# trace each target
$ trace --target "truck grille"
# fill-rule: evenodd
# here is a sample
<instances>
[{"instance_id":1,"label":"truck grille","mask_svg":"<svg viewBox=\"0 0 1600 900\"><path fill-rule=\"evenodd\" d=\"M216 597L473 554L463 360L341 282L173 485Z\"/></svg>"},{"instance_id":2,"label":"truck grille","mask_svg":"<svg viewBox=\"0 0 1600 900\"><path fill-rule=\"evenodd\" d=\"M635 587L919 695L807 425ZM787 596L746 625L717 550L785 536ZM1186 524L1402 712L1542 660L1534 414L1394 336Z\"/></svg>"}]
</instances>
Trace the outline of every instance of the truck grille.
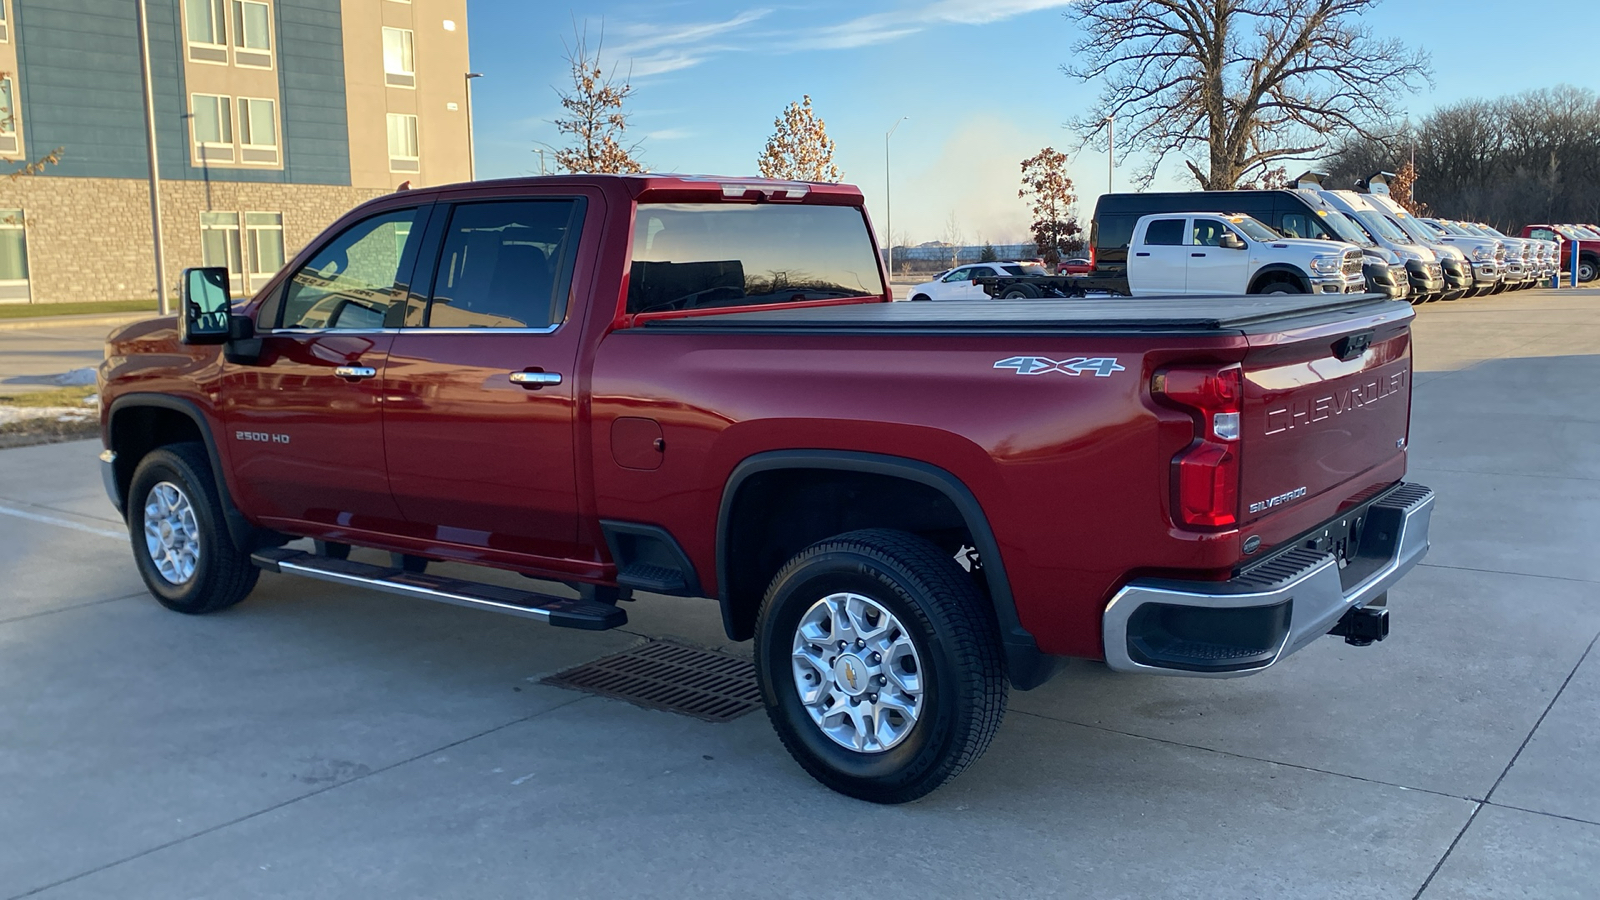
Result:
<instances>
[{"instance_id":1,"label":"truck grille","mask_svg":"<svg viewBox=\"0 0 1600 900\"><path fill-rule=\"evenodd\" d=\"M1352 250L1345 253L1343 261L1343 266L1342 270L1344 275L1361 275L1363 270L1363 256L1361 252L1357 250Z\"/></svg>"}]
</instances>

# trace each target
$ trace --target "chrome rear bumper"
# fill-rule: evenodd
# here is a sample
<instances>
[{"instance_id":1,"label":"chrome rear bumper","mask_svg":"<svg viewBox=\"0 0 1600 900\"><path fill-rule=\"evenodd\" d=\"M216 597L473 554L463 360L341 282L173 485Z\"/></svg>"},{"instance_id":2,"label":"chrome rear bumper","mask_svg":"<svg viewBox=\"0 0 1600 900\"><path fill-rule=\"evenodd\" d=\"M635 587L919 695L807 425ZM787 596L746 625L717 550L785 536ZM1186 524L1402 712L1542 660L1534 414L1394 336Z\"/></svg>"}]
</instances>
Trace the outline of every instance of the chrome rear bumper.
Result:
<instances>
[{"instance_id":1,"label":"chrome rear bumper","mask_svg":"<svg viewBox=\"0 0 1600 900\"><path fill-rule=\"evenodd\" d=\"M1365 505L1348 511L1327 525L1342 525L1353 517L1365 517L1357 548L1344 565L1329 550L1300 547L1279 555L1227 582L1208 582L1150 579L1132 581L1113 597L1102 616L1106 661L1112 670L1176 676L1236 677L1261 671L1328 633L1350 609L1362 607L1384 594L1426 555L1434 494L1428 487L1403 483Z\"/></svg>"}]
</instances>

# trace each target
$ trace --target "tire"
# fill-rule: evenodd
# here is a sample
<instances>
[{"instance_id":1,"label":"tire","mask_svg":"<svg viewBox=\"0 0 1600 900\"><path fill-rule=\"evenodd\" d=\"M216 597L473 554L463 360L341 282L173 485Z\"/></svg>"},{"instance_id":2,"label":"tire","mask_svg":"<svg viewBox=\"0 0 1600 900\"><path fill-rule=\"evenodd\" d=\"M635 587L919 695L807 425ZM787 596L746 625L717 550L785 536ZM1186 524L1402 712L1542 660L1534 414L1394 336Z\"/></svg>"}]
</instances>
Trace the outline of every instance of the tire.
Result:
<instances>
[{"instance_id":1,"label":"tire","mask_svg":"<svg viewBox=\"0 0 1600 900\"><path fill-rule=\"evenodd\" d=\"M1037 290L1027 285L1019 285L1009 289L1003 294L1003 299L1037 299L1039 296Z\"/></svg>"},{"instance_id":2,"label":"tire","mask_svg":"<svg viewBox=\"0 0 1600 900\"><path fill-rule=\"evenodd\" d=\"M1586 255L1580 257L1578 269L1578 283L1588 283L1600 278L1600 257Z\"/></svg>"},{"instance_id":3,"label":"tire","mask_svg":"<svg viewBox=\"0 0 1600 900\"><path fill-rule=\"evenodd\" d=\"M793 557L774 578L764 598L757 625L755 664L768 717L790 755L813 777L835 791L873 803L903 803L923 797L963 771L983 754L1003 719L1008 691L993 610L964 569L931 542L903 531L875 529L850 532L816 543ZM879 634L899 634L909 639L920 698L914 705L908 700L905 642L897 640L876 664L868 646L845 644L865 655L842 654L827 636L856 633L848 624L841 628L830 613L846 594L866 624L876 608ZM873 733L864 737L846 708L857 672L853 663L860 663L863 685L852 689L862 702L877 705L874 682L886 686L882 693L915 710L913 719L878 708ZM823 721L813 718L797 686L803 679L813 684ZM802 645L816 652L817 664L809 668L796 653ZM833 725L838 738L824 730L828 710L845 712Z\"/></svg>"},{"instance_id":4,"label":"tire","mask_svg":"<svg viewBox=\"0 0 1600 900\"><path fill-rule=\"evenodd\" d=\"M158 448L141 459L131 481L128 496L128 522L135 559L148 590L165 608L194 616L218 611L239 603L253 590L261 571L234 544L225 527L222 507L206 452L201 444L185 443ZM170 512L166 522L154 525L147 537L147 518L163 505ZM155 559L150 541L169 551L160 562Z\"/></svg>"},{"instance_id":5,"label":"tire","mask_svg":"<svg viewBox=\"0 0 1600 900\"><path fill-rule=\"evenodd\" d=\"M927 294L918 294L910 298L913 302L928 302L932 300Z\"/></svg>"},{"instance_id":6,"label":"tire","mask_svg":"<svg viewBox=\"0 0 1600 900\"><path fill-rule=\"evenodd\" d=\"M1263 285L1256 293L1260 295L1279 294L1301 294L1305 293L1296 285L1286 282L1278 281Z\"/></svg>"}]
</instances>

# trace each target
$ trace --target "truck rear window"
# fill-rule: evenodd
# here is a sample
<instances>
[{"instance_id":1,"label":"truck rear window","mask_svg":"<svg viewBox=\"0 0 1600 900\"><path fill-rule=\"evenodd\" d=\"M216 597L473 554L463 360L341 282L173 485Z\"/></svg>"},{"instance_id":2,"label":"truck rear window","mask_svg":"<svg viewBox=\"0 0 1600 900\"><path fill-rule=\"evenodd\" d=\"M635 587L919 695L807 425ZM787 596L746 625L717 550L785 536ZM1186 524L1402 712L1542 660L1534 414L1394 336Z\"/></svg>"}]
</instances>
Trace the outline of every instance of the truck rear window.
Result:
<instances>
[{"instance_id":1,"label":"truck rear window","mask_svg":"<svg viewBox=\"0 0 1600 900\"><path fill-rule=\"evenodd\" d=\"M840 206L681 204L640 204L636 213L627 312L640 313L764 305L809 300L880 296L885 293L875 247L860 209Z\"/></svg>"}]
</instances>

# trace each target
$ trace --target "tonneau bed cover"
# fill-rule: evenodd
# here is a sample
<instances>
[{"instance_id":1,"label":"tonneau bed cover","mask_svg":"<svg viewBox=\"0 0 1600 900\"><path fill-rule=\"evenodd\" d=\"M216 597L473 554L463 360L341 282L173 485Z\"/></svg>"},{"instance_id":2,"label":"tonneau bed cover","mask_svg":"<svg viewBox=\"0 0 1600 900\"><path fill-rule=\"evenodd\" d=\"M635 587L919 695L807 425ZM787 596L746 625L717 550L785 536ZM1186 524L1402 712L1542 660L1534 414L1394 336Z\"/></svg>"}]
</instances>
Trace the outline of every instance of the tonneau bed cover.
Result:
<instances>
[{"instance_id":1,"label":"tonneau bed cover","mask_svg":"<svg viewBox=\"0 0 1600 900\"><path fill-rule=\"evenodd\" d=\"M1274 295L1265 296L1108 298L870 303L815 307L732 309L725 313L648 320L640 325L651 330L766 330L777 326L786 331L895 330L926 331L1080 331L1089 330L1138 331L1242 331L1294 319L1336 318L1358 310L1369 314L1384 313L1386 306L1410 316L1412 308L1405 302L1388 300L1377 294L1307 295Z\"/></svg>"}]
</instances>

